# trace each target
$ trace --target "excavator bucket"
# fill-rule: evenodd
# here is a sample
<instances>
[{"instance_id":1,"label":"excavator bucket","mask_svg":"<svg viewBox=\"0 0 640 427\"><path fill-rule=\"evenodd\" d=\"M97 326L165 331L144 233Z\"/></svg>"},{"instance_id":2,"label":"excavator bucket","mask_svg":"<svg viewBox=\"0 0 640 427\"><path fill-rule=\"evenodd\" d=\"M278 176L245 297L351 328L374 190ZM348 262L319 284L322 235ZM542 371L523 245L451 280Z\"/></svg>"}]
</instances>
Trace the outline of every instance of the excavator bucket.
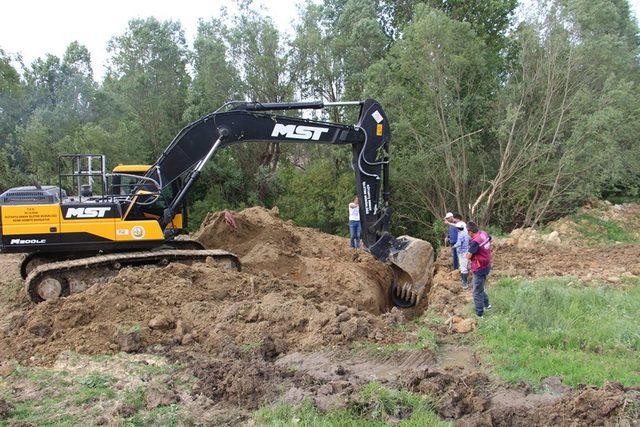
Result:
<instances>
[{"instance_id":1,"label":"excavator bucket","mask_svg":"<svg viewBox=\"0 0 640 427\"><path fill-rule=\"evenodd\" d=\"M394 282L391 289L391 299L396 306L406 308L418 305L430 289L434 267L434 249L429 242L409 236L400 236L393 241L389 257L394 273Z\"/></svg>"}]
</instances>

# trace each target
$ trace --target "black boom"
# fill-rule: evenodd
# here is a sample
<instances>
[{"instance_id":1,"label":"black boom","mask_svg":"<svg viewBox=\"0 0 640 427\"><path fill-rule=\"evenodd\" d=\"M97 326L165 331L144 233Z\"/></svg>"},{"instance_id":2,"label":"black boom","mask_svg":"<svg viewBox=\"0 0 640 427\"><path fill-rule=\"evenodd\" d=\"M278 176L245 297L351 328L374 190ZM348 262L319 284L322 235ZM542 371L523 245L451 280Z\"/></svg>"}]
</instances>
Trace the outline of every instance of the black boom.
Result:
<instances>
[{"instance_id":1,"label":"black boom","mask_svg":"<svg viewBox=\"0 0 640 427\"><path fill-rule=\"evenodd\" d=\"M166 233L172 232L167 227L175 213L179 211L184 199L206 163L216 151L229 145L246 142L288 142L314 144L352 145L352 163L356 178L356 189L360 204L360 215L364 243L373 255L384 260L388 257L391 238L389 232L391 210L389 206L389 168L388 163L390 130L387 118L380 104L374 100L368 99L364 101L337 103L309 102L267 103L232 102L188 125L182 129L146 175L156 180L164 190L175 182L181 182L181 188L167 200L167 204L161 224ZM316 109L346 105L356 105L360 107L359 119L355 126L277 115L272 111Z\"/></svg>"}]
</instances>

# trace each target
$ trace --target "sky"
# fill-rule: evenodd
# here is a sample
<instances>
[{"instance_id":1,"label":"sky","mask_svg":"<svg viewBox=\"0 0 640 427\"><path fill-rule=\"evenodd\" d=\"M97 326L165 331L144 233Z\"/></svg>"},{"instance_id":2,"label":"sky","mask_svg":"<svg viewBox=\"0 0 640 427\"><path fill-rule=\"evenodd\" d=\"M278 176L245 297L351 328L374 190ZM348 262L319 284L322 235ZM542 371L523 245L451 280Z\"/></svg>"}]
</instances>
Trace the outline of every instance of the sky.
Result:
<instances>
[{"instance_id":1,"label":"sky","mask_svg":"<svg viewBox=\"0 0 640 427\"><path fill-rule=\"evenodd\" d=\"M218 15L222 7L226 7L230 12L237 10L236 1L232 0L103 0L16 0L2 2L0 9L0 47L7 53L21 55L25 64L29 64L35 59L51 53L61 57L69 43L75 40L87 47L91 53L94 75L99 81L104 74L108 54L106 48L108 41L114 36L125 32L129 19L153 16L161 20L170 19L180 21L190 46L196 33L199 18L207 19ZM296 20L299 0L254 0L255 6L264 8L281 31L291 34L292 24Z\"/></svg>"},{"instance_id":2,"label":"sky","mask_svg":"<svg viewBox=\"0 0 640 427\"><path fill-rule=\"evenodd\" d=\"M29 64L35 59L49 53L62 56L68 44L75 40L87 47L91 53L94 76L99 80L103 77L108 54L106 49L107 43L113 36L121 34L126 30L128 21L133 18L153 16L162 20L170 19L180 21L184 29L189 45L193 40L197 28L198 18L208 18L217 16L221 8L225 7L231 12L238 9L235 0L102 0L16 0L3 2L0 11L0 48L10 54L20 54L25 64ZM281 31L292 35L292 25L297 16L299 0L254 0L254 4L264 9ZM636 17L640 17L640 0L628 0Z\"/></svg>"}]
</instances>

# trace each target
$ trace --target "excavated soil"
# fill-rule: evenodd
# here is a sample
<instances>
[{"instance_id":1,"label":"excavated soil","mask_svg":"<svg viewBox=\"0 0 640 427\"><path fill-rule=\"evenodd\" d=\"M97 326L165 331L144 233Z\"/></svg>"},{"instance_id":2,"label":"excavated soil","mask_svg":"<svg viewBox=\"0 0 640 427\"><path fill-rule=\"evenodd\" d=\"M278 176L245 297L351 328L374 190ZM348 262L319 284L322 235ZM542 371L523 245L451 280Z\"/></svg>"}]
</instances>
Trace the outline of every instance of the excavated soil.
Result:
<instances>
[{"instance_id":1,"label":"excavated soil","mask_svg":"<svg viewBox=\"0 0 640 427\"><path fill-rule=\"evenodd\" d=\"M482 372L456 366L444 369L425 368L409 377L406 383L407 388L415 392L438 396L436 408L441 417L456 420L456 425L467 426L558 426L629 425L629 418L625 416L625 410L640 403L640 391L636 388L626 388L616 382L608 382L600 388L582 386L574 390L564 386L558 378L551 377L542 382L543 393L533 393L527 385L506 387L496 385L489 376Z\"/></svg>"},{"instance_id":2,"label":"excavated soil","mask_svg":"<svg viewBox=\"0 0 640 427\"><path fill-rule=\"evenodd\" d=\"M98 283L83 293L33 306L23 296L18 272L19 256L0 256L3 289L0 313L0 368L20 364L50 366L64 359L68 350L84 354L155 353L185 368L179 373L196 379L190 396L162 389L162 384L150 387L147 399L159 404L179 404L199 409L191 414L204 423L213 412L217 423L242 425L256 408L280 400L294 404L309 398L322 411L351 405L362 387L374 379L386 385L436 397L437 414L460 425L584 425L625 423L620 416L640 405L640 391L611 382L600 388L566 388L557 377L545 380L542 392L534 392L526 385L509 386L490 376L469 347L461 346L452 334L470 332L476 327L475 319L465 319L472 294L460 288L459 274L451 270L449 250L443 248L435 264L434 279L427 299L429 308L448 320L435 328L443 344L438 354L428 350L404 350L382 354L351 351L353 343L365 348L383 348L387 343L414 343L413 325L406 320L417 313L390 309L387 294L392 272L365 252L349 249L346 239L299 227L280 219L276 210L251 208L235 214L233 222L223 213L210 213L195 237L207 247L229 250L241 257L242 272L225 269L212 263L189 265L174 263L166 267L126 268L104 283ZM638 275L638 244L582 248L542 241L530 246L496 239L494 276L507 275L529 277L562 275L616 283L627 275ZM0 419L12 410L7 402L0 400ZM130 408L118 408L123 417Z\"/></svg>"},{"instance_id":3,"label":"excavated soil","mask_svg":"<svg viewBox=\"0 0 640 427\"><path fill-rule=\"evenodd\" d=\"M106 283L99 283L82 293L10 312L5 320L0 356L35 364L50 364L62 351L69 350L89 354L101 354L121 351L137 352L156 344L184 347L200 354L217 355L230 343L241 348L254 348L267 338L274 342L276 354L286 351L315 349L322 346L343 345L360 339L383 343L401 339L379 315L388 309L386 289L392 277L389 268L366 253L348 248L343 239L313 230L298 228L279 219L276 212L252 207L236 215L236 230L225 224L222 213L209 216L196 236L209 248L224 247L241 257L243 272L227 270L212 263L188 265L174 263L166 267L125 268Z\"/></svg>"},{"instance_id":4,"label":"excavated soil","mask_svg":"<svg viewBox=\"0 0 640 427\"><path fill-rule=\"evenodd\" d=\"M626 277L633 277L640 276L640 244L625 244L591 247L585 247L566 245L559 247L552 244L539 243L534 247L525 248L497 242L494 259L496 273L503 276L519 277L571 276L586 282L592 281L607 282L614 284L619 283Z\"/></svg>"}]
</instances>

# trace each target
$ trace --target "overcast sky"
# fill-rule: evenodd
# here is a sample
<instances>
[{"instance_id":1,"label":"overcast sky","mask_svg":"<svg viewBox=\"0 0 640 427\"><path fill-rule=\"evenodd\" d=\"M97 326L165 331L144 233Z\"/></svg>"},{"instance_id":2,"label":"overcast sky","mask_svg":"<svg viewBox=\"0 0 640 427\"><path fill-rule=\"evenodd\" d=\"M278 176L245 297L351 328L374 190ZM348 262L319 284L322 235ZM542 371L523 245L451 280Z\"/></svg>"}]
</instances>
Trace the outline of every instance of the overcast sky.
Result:
<instances>
[{"instance_id":1,"label":"overcast sky","mask_svg":"<svg viewBox=\"0 0 640 427\"><path fill-rule=\"evenodd\" d=\"M170 19L180 21L190 46L195 35L199 18L207 19L218 15L221 8L225 7L231 12L237 10L236 1L232 0L101 0L13 0L1 2L0 10L0 48L11 54L21 54L25 63L29 64L35 59L49 53L62 56L68 44L75 40L87 47L91 54L95 77L101 80L108 55L106 49L107 42L115 35L121 34L126 30L128 21L133 18L153 16L161 20ZM296 18L299 0L254 0L255 5L265 8L280 30L291 33L292 23Z\"/></svg>"},{"instance_id":2,"label":"overcast sky","mask_svg":"<svg viewBox=\"0 0 640 427\"><path fill-rule=\"evenodd\" d=\"M11 54L21 54L26 64L47 53L52 53L61 56L69 43L76 40L87 47L91 53L95 78L102 78L107 57L106 46L109 39L125 31L128 22L131 18L154 16L160 20L171 19L180 21L184 29L189 43L191 43L196 31L198 18L208 18L218 15L221 7L226 6L231 12L236 10L236 2L232 0L111 0L107 1L77 0L4 0L0 10L0 48ZM292 23L296 20L299 0L255 0L256 4L264 8L281 30L292 34ZM629 0L637 18L640 14L640 0Z\"/></svg>"}]
</instances>

